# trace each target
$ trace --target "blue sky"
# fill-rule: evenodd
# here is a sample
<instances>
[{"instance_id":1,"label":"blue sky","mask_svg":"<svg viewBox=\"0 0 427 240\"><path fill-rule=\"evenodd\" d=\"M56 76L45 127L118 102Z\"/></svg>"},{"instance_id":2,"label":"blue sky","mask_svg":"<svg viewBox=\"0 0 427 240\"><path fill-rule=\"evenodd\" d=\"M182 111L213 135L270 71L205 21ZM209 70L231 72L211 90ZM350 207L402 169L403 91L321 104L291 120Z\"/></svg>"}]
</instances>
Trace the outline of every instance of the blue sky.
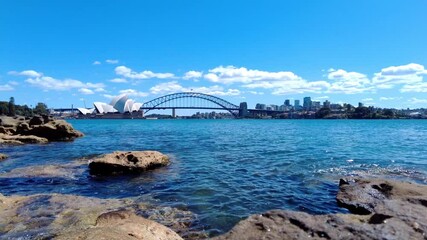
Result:
<instances>
[{"instance_id":1,"label":"blue sky","mask_svg":"<svg viewBox=\"0 0 427 240\"><path fill-rule=\"evenodd\" d=\"M13 95L18 104L34 105L38 102L45 102L50 107L83 106L83 99L87 105L95 101L109 102L111 97L123 93L128 93L130 98L143 102L168 93L193 90L222 97L236 104L245 100L253 108L257 102L282 105L285 99L302 99L305 95L323 101L357 103L361 101L368 105L403 108L427 107L427 0L396 1L392 0L317 1L313 0L276 1L184 0L166 1L162 0L144 1L84 1L78 0L46 1L0 0L0 100L7 100Z\"/></svg>"}]
</instances>

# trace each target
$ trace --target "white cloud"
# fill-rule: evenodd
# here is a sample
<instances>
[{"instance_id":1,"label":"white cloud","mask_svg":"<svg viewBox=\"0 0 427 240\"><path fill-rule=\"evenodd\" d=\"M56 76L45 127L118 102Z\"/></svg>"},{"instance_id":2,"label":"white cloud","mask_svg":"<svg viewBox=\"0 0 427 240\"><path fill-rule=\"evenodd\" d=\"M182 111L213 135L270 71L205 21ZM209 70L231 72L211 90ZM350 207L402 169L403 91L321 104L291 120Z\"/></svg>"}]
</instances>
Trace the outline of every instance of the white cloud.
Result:
<instances>
[{"instance_id":1,"label":"white cloud","mask_svg":"<svg viewBox=\"0 0 427 240\"><path fill-rule=\"evenodd\" d=\"M418 82L420 83L408 84L404 85L400 90L402 92L420 92L424 93L425 91L427 94L427 82Z\"/></svg>"},{"instance_id":2,"label":"white cloud","mask_svg":"<svg viewBox=\"0 0 427 240\"><path fill-rule=\"evenodd\" d=\"M9 81L8 84L15 86L19 85L19 83L15 81Z\"/></svg>"},{"instance_id":3,"label":"white cloud","mask_svg":"<svg viewBox=\"0 0 427 240\"><path fill-rule=\"evenodd\" d=\"M40 77L44 74L33 70L25 70L20 72L12 71L8 72L8 74L12 75L21 76L32 77L37 78L35 77Z\"/></svg>"},{"instance_id":4,"label":"white cloud","mask_svg":"<svg viewBox=\"0 0 427 240\"><path fill-rule=\"evenodd\" d=\"M427 104L427 99L422 99L414 98L414 97L410 99L407 101L413 104Z\"/></svg>"},{"instance_id":5,"label":"white cloud","mask_svg":"<svg viewBox=\"0 0 427 240\"><path fill-rule=\"evenodd\" d=\"M388 101L401 99L401 97L380 97L380 99L379 97L380 101Z\"/></svg>"},{"instance_id":6,"label":"white cloud","mask_svg":"<svg viewBox=\"0 0 427 240\"><path fill-rule=\"evenodd\" d=\"M271 72L247 69L243 67L239 68L232 66L223 67L222 65L218 67L208 71L210 72L203 77L209 81L224 84L243 83L242 87L253 89L258 88L269 89L273 90L272 94L277 95L311 92L320 92L326 88L328 88L330 84L324 81L308 82L294 73L285 71L275 72Z\"/></svg>"},{"instance_id":7,"label":"white cloud","mask_svg":"<svg viewBox=\"0 0 427 240\"><path fill-rule=\"evenodd\" d=\"M253 70L242 67L238 68L233 66L228 66L226 67L220 66L210 70L209 69L209 73L204 75L204 78L212 82L220 83L225 84L239 83L243 83L248 84L257 81L292 81L296 80L301 79L300 77L291 72L283 72L285 71L277 72L270 72L257 70Z\"/></svg>"},{"instance_id":8,"label":"white cloud","mask_svg":"<svg viewBox=\"0 0 427 240\"><path fill-rule=\"evenodd\" d=\"M41 73L37 72L33 70L28 70L17 73L18 72L13 72L10 74L30 77L24 81L33 86L38 87L46 91L51 90L57 90L61 91L68 90L76 88L83 89L99 88L103 88L105 84L99 83L89 83L91 82L84 83L78 80L70 79L60 80L49 76L45 76Z\"/></svg>"},{"instance_id":9,"label":"white cloud","mask_svg":"<svg viewBox=\"0 0 427 240\"><path fill-rule=\"evenodd\" d=\"M149 95L149 93L143 92L138 91L133 89L126 89L124 90L120 90L119 93L122 94L127 94L128 96L141 97L145 97Z\"/></svg>"},{"instance_id":10,"label":"white cloud","mask_svg":"<svg viewBox=\"0 0 427 240\"><path fill-rule=\"evenodd\" d=\"M127 83L128 81L126 79L122 78L116 78L109 80L110 82L117 83Z\"/></svg>"},{"instance_id":11,"label":"white cloud","mask_svg":"<svg viewBox=\"0 0 427 240\"><path fill-rule=\"evenodd\" d=\"M119 62L119 60L113 59L107 59L105 62L109 64L118 64Z\"/></svg>"},{"instance_id":12,"label":"white cloud","mask_svg":"<svg viewBox=\"0 0 427 240\"><path fill-rule=\"evenodd\" d=\"M365 102L371 102L375 100L372 98L365 98L360 101Z\"/></svg>"},{"instance_id":13,"label":"white cloud","mask_svg":"<svg viewBox=\"0 0 427 240\"><path fill-rule=\"evenodd\" d=\"M103 94L102 96L109 99L112 99L117 96L107 94Z\"/></svg>"},{"instance_id":14,"label":"white cloud","mask_svg":"<svg viewBox=\"0 0 427 240\"><path fill-rule=\"evenodd\" d=\"M407 85L417 84L423 81L423 76L421 75L427 74L427 72L422 65L413 63L405 65L388 67L382 69L380 73L375 73L373 80L373 82L378 88L383 89L388 89L392 88L396 85L401 84L409 84Z\"/></svg>"},{"instance_id":15,"label":"white cloud","mask_svg":"<svg viewBox=\"0 0 427 240\"><path fill-rule=\"evenodd\" d=\"M150 88L150 92L153 94L167 94L179 92L195 92L208 94L212 95L223 96L236 96L241 94L240 90L236 89L228 89L225 91L223 87L216 85L208 87L184 87L180 85L177 81L170 81L172 82L161 83Z\"/></svg>"},{"instance_id":16,"label":"white cloud","mask_svg":"<svg viewBox=\"0 0 427 240\"><path fill-rule=\"evenodd\" d=\"M118 75L132 79L142 79L157 78L161 79L168 78L173 78L175 77L174 74L170 73L155 73L151 71L143 71L138 73L129 68L125 66L119 66L115 68L115 73Z\"/></svg>"},{"instance_id":17,"label":"white cloud","mask_svg":"<svg viewBox=\"0 0 427 240\"><path fill-rule=\"evenodd\" d=\"M247 92L254 95L264 95L264 92L250 91Z\"/></svg>"},{"instance_id":18,"label":"white cloud","mask_svg":"<svg viewBox=\"0 0 427 240\"><path fill-rule=\"evenodd\" d=\"M342 69L334 70L336 69L329 69L328 72L327 78L332 81L330 86L327 91L331 93L338 93L353 94L374 91L374 87L372 86L371 82L366 75L361 73L355 72L348 72Z\"/></svg>"},{"instance_id":19,"label":"white cloud","mask_svg":"<svg viewBox=\"0 0 427 240\"><path fill-rule=\"evenodd\" d=\"M98 88L97 88L93 91L98 92L106 92L106 90L104 88L100 87Z\"/></svg>"},{"instance_id":20,"label":"white cloud","mask_svg":"<svg viewBox=\"0 0 427 240\"><path fill-rule=\"evenodd\" d=\"M91 64L96 65L101 65L101 62L99 61L95 61Z\"/></svg>"},{"instance_id":21,"label":"white cloud","mask_svg":"<svg viewBox=\"0 0 427 240\"><path fill-rule=\"evenodd\" d=\"M94 94L94 91L91 90L87 88L80 88L78 91L83 94L87 95Z\"/></svg>"},{"instance_id":22,"label":"white cloud","mask_svg":"<svg viewBox=\"0 0 427 240\"><path fill-rule=\"evenodd\" d=\"M203 73L198 71L190 71L186 72L183 78L183 79L187 80L192 79L197 79L202 77Z\"/></svg>"},{"instance_id":23,"label":"white cloud","mask_svg":"<svg viewBox=\"0 0 427 240\"><path fill-rule=\"evenodd\" d=\"M0 91L11 91L15 89L11 86L12 85L7 84L3 85L0 85Z\"/></svg>"}]
</instances>

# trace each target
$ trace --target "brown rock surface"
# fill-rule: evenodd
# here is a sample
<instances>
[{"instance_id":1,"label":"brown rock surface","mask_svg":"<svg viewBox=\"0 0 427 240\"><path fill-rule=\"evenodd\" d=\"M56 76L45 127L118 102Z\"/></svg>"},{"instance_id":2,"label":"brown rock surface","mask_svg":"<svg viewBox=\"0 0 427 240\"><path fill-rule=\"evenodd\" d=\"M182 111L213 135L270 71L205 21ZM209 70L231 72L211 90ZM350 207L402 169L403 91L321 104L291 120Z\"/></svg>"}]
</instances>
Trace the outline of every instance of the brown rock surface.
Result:
<instances>
[{"instance_id":1,"label":"brown rock surface","mask_svg":"<svg viewBox=\"0 0 427 240\"><path fill-rule=\"evenodd\" d=\"M107 154L89 161L91 162L89 164L90 173L94 175L106 175L128 173L140 172L152 169L159 167L168 165L170 161L168 156L156 151L137 151L127 152L117 151L110 154Z\"/></svg>"},{"instance_id":2,"label":"brown rock surface","mask_svg":"<svg viewBox=\"0 0 427 240\"><path fill-rule=\"evenodd\" d=\"M0 144L5 144L16 145L28 143L45 143L49 141L70 141L78 137L84 136L81 132L74 130L70 124L62 120L53 121L49 116L36 116L30 119L26 119L22 117L15 117L15 118L4 116L0 116Z\"/></svg>"},{"instance_id":3,"label":"brown rock surface","mask_svg":"<svg viewBox=\"0 0 427 240\"><path fill-rule=\"evenodd\" d=\"M59 234L55 239L126 239L161 240L181 240L182 238L176 233L170 229L160 224L136 215L132 211L126 210L119 210L101 214L97 219L95 227L86 229L82 231L63 233Z\"/></svg>"},{"instance_id":4,"label":"brown rock surface","mask_svg":"<svg viewBox=\"0 0 427 240\"><path fill-rule=\"evenodd\" d=\"M167 222L173 222L194 221L194 215L190 212L177 209L172 210L179 213L170 218L169 210L164 211L162 207L149 205L136 198L116 199L103 199L71 195L53 194L40 194L28 196L4 196L0 194L0 239L50 239L54 238L63 239L180 239L178 235L168 228L159 224L168 224L162 221L167 218ZM164 213L162 217L150 220L143 218L146 209L158 209L158 213ZM140 238L149 236L169 236L166 238ZM190 229L179 229L173 228L173 230L182 232L191 231Z\"/></svg>"},{"instance_id":5,"label":"brown rock surface","mask_svg":"<svg viewBox=\"0 0 427 240\"><path fill-rule=\"evenodd\" d=\"M360 214L343 214L311 215L306 213L278 210L270 211L260 215L253 215L237 224L232 230L225 234L214 238L218 240L225 239L427 239L427 186L389 180L369 179L340 180L340 190L337 196L337 200L340 205Z\"/></svg>"}]
</instances>

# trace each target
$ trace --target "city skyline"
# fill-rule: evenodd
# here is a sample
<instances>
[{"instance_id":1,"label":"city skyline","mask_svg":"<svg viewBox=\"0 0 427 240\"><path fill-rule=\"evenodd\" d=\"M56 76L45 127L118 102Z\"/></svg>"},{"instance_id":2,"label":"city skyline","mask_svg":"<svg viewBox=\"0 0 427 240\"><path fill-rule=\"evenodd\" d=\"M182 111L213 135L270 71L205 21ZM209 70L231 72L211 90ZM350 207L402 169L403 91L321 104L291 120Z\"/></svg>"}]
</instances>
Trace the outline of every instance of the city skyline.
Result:
<instances>
[{"instance_id":1,"label":"city skyline","mask_svg":"<svg viewBox=\"0 0 427 240\"><path fill-rule=\"evenodd\" d=\"M281 105L285 99L296 100L310 95L313 101L357 104L362 101L365 105L389 108L427 108L427 58L427 32L424 25L427 20L424 10L427 6L426 1L413 1L409 4L398 1L331 1L319 3L311 1L271 1L263 2L189 1L183 4L176 1L141 2L131 1L121 5L103 1L42 1L37 3L30 1L1 1L0 8L2 38L0 40L0 100L5 101L14 96L17 104L35 105L39 102L44 102L50 107L76 106L83 107L85 102L109 102L112 96L126 93L138 102L144 102L165 94L186 91L200 92L215 95L234 103L245 102L254 107L258 103Z\"/></svg>"}]
</instances>

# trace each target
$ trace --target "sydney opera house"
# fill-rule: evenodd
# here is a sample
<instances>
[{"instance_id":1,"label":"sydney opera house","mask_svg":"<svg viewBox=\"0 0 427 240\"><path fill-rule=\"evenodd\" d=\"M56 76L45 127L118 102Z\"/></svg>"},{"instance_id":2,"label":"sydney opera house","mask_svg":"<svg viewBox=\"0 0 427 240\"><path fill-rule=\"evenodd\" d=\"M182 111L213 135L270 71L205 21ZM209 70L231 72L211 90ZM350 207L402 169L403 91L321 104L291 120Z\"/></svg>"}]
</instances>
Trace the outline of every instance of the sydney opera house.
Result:
<instances>
[{"instance_id":1,"label":"sydney opera house","mask_svg":"<svg viewBox=\"0 0 427 240\"><path fill-rule=\"evenodd\" d=\"M124 94L114 97L110 103L110 104L105 103L101 102L94 102L93 105L94 107L89 109L85 108L78 108L79 113L83 115L97 115L113 116L136 115L137 111L138 113L143 103L138 103L131 99L128 99L128 95ZM141 115L142 117L142 112Z\"/></svg>"}]
</instances>

